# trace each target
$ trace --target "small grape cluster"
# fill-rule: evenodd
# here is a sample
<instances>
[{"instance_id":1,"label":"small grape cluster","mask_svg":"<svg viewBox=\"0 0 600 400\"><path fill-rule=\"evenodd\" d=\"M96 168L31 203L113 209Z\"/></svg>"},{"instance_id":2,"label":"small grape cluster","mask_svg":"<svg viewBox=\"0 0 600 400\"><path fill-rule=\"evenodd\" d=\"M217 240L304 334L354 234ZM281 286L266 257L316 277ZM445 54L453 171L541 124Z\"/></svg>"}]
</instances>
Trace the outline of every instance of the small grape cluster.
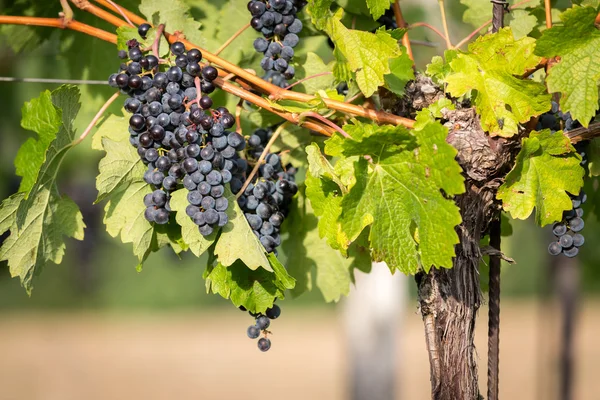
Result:
<instances>
[{"instance_id":1,"label":"small grape cluster","mask_svg":"<svg viewBox=\"0 0 600 400\"><path fill-rule=\"evenodd\" d=\"M238 203L243 211L250 226L268 253L276 251L276 247L281 244L280 231L281 225L288 213L291 200L298 190L295 180L296 169L290 165L284 167L279 154L268 153L264 159L266 162L259 167L259 178L253 183L249 183L242 195L238 198ZM267 143L273 134L273 129L261 129L256 130L249 138L247 155L249 160L258 160L263 152Z\"/></svg>"},{"instance_id":2,"label":"small grape cluster","mask_svg":"<svg viewBox=\"0 0 600 400\"><path fill-rule=\"evenodd\" d=\"M550 129L554 132L559 130L568 131L576 128L581 126L578 122L574 120L569 112L563 113L559 108L558 103L552 101L552 106L551 111L541 115L539 119L538 123L536 127L537 130Z\"/></svg>"},{"instance_id":3,"label":"small grape cluster","mask_svg":"<svg viewBox=\"0 0 600 400\"><path fill-rule=\"evenodd\" d=\"M583 229L585 224L583 218L584 212L581 206L587 201L587 196L582 189L578 195L574 195L568 194L571 198L573 208L563 213L563 221L554 224L552 232L556 236L557 240L550 243L548 250L549 254L556 256L562 253L569 258L575 257L579 252L579 248L584 245L585 240L584 236L580 233ZM586 153L581 148L577 148L582 158L581 165L585 168L587 161Z\"/></svg>"},{"instance_id":4,"label":"small grape cluster","mask_svg":"<svg viewBox=\"0 0 600 400\"><path fill-rule=\"evenodd\" d=\"M255 51L265 54L260 64L266 74L263 78L282 88L288 87L287 81L295 76L295 69L290 63L294 53L293 49L299 42L298 34L303 28L302 21L295 16L304 4L299 1L283 0L251 0L247 7L252 16L251 25L254 29L262 33L264 37L257 38L254 42Z\"/></svg>"},{"instance_id":5,"label":"small grape cluster","mask_svg":"<svg viewBox=\"0 0 600 400\"><path fill-rule=\"evenodd\" d=\"M263 314L258 314L250 313L255 319L255 324L248 327L247 332L247 336L251 339L257 339L260 335L262 331L265 337L258 339L258 348L263 352L268 351L271 347L271 342L267 336L270 332L266 329L270 327L271 320L277 319L281 313L279 306L274 305ZM241 311L246 311L246 308L240 307Z\"/></svg>"},{"instance_id":6,"label":"small grape cluster","mask_svg":"<svg viewBox=\"0 0 600 400\"><path fill-rule=\"evenodd\" d=\"M242 150L245 144L241 135L226 135L226 129L234 125L234 117L224 108L211 109L213 103L208 94L216 90L213 82L218 76L217 70L211 66L201 67L202 53L197 49L186 50L182 42L172 43L168 60L160 60L154 54L145 54L136 40L131 40L127 42L128 51L119 50L119 57L123 60L119 72L109 76L109 84L129 96L124 103L124 108L132 114L129 120L130 143L137 148L138 155L147 167L143 180L155 189L143 199L146 209L144 215L147 220L159 224L165 224L169 221L171 193L179 187L182 179L185 187L198 191L196 185L204 181L202 193L211 194L206 201L193 195L188 196L193 202L211 209L200 229L203 234L211 234L213 226L227 224L227 216L223 211L227 209L227 200L222 197L224 190L223 184L231 180L231 171L225 172L226 159L236 158L238 150ZM216 148L211 144L213 137L223 136L227 145ZM150 25L142 24L137 31L145 38Z\"/></svg>"}]
</instances>

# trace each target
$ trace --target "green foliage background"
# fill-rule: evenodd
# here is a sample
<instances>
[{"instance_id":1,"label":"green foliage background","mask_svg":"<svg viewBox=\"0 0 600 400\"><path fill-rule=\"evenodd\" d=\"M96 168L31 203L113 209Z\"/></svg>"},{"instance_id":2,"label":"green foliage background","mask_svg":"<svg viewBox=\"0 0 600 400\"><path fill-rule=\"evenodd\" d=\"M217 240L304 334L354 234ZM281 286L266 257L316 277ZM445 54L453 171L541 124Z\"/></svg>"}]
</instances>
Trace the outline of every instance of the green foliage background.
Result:
<instances>
[{"instance_id":1,"label":"green foliage background","mask_svg":"<svg viewBox=\"0 0 600 400\"><path fill-rule=\"evenodd\" d=\"M128 245L124 245L108 236L101 222L103 205L91 206L97 194L94 186L98 163L102 154L91 149L88 141L72 150L63 165L59 180L59 187L79 204L88 225L85 242L67 241L68 250L62 264L53 266L37 278L35 293L30 300L17 279L10 279L5 263L0 264L0 310L49 308L146 309L195 308L215 305L230 306L218 296L206 295L202 275L206 262L187 253L180 259L164 250L152 256L140 274L134 268L137 262ZM104 80L118 65L114 46L78 33L47 28L21 29L2 27L0 31L0 76L84 79ZM546 249L550 233L536 227L534 221L513 221L513 236L504 240L503 249L508 256L517 259L518 264L503 269L503 295L533 295L546 285L550 270ZM19 182L14 174L13 160L19 147L32 133L20 128L21 106L44 90L53 89L59 85L0 82L0 199L6 198L18 188ZM600 294L600 270L596 264L600 257L600 225L595 217L586 220L586 244L579 257L582 263L582 286L587 293ZM106 86L80 86L82 107L75 123L80 133L113 90ZM11 14L21 14L36 3L34 14L38 16L55 16L59 9L46 3L0 0L0 10L12 10ZM414 30L410 39L438 43L440 48L415 46L417 65L423 65L442 49L443 43L427 30ZM425 6L414 3L403 11L409 21L424 21L439 25L436 0ZM453 1L448 8L454 41L470 32L472 28L461 21L465 6ZM311 38L304 44L328 62L326 43ZM76 9L77 20L112 31L111 26ZM292 303L301 306L317 302L324 305L317 290L304 295ZM194 4L205 4L205 0L187 0L196 19L206 21L207 16ZM239 57L234 48L223 56L233 62ZM135 10L139 1L127 0L119 3ZM210 2L217 9L227 7L227 1ZM114 103L110 110L117 114L120 106ZM22 46L25 51L17 55L13 49ZM48 37L40 46L36 37ZM357 28L367 22L357 18ZM215 36L212 40L224 39Z\"/></svg>"}]
</instances>

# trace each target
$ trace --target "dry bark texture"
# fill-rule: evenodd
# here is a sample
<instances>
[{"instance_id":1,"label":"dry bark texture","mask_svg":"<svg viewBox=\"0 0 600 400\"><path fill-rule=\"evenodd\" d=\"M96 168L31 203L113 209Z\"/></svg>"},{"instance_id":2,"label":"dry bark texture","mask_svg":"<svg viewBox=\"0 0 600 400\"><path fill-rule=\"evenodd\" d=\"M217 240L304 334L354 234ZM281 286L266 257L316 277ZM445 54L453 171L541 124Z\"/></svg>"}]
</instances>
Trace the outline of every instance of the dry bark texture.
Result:
<instances>
[{"instance_id":1,"label":"dry bark texture","mask_svg":"<svg viewBox=\"0 0 600 400\"><path fill-rule=\"evenodd\" d=\"M460 241L456 248L456 255L452 269L432 269L429 274L417 274L419 302L425 327L426 341L431 365L432 398L436 400L480 399L474 343L474 330L477 311L481 303L478 266L481 257L480 240L487 231L492 220L498 217L499 206L495 201L495 194L512 159L513 145L501 138L489 138L481 128L478 117L472 108L445 111L444 117L449 128L448 142L458 150L458 161L465 172L466 193L456 198L463 221L457 229Z\"/></svg>"}]
</instances>

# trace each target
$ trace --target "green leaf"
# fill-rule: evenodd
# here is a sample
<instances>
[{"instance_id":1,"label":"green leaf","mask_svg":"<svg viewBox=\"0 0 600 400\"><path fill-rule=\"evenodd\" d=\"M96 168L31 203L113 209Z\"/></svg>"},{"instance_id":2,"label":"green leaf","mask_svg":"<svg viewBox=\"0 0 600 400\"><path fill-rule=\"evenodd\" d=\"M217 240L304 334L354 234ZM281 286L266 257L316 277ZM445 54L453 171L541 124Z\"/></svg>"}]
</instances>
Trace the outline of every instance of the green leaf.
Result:
<instances>
[{"instance_id":1,"label":"green leaf","mask_svg":"<svg viewBox=\"0 0 600 400\"><path fill-rule=\"evenodd\" d=\"M453 72L445 78L447 84L447 91L455 97L459 97L474 91L474 103L481 118L481 127L492 135L510 137L518 133L518 124L528 122L531 117L539 115L550 109L550 96L542 84L529 80L523 80L514 75L522 75L526 69L536 66L541 59L534 55L535 39L525 38L515 41L509 28L504 28L497 33L480 37L477 41L469 45L469 53L460 53L450 64Z\"/></svg>"},{"instance_id":2,"label":"green leaf","mask_svg":"<svg viewBox=\"0 0 600 400\"><path fill-rule=\"evenodd\" d=\"M308 9L317 28L326 32L335 45L334 54L338 62L334 68L334 74L338 79L343 76L348 79L348 70L356 74L356 81L359 87L366 97L370 97L384 82L384 75L391 73L388 59L397 57L402 54L396 39L382 28L373 33L362 31L347 29L340 20L342 14L341 9L333 15L329 10L330 1L310 1Z\"/></svg>"},{"instance_id":3,"label":"green leaf","mask_svg":"<svg viewBox=\"0 0 600 400\"><path fill-rule=\"evenodd\" d=\"M157 28L152 28L149 30L145 40L140 36L136 27L128 26L122 26L117 28L117 49L128 51L127 41L134 39L140 43L142 48L147 48L151 47L156 37ZM161 57L167 55L169 51L169 44L165 37L161 35L161 39L159 48Z\"/></svg>"},{"instance_id":4,"label":"green leaf","mask_svg":"<svg viewBox=\"0 0 600 400\"><path fill-rule=\"evenodd\" d=\"M353 138L341 140L337 134L326 142L326 153L338 157L359 156L354 163L354 174L356 182L343 197L341 204L342 211L338 218L343 232L350 242L339 244L347 248L349 243L356 240L364 229L370 225L369 239L374 261L387 261L389 268L414 274L420 267L427 271L432 267L451 267L454 254L454 246L459 240L454 229L461 221L458 209L452 200L445 198L441 190L449 196L465 192L460 167L455 160L456 150L445 142L447 129L436 122L431 122L418 131L410 132L402 127L368 125L356 122L343 128Z\"/></svg>"},{"instance_id":5,"label":"green leaf","mask_svg":"<svg viewBox=\"0 0 600 400\"><path fill-rule=\"evenodd\" d=\"M168 245L177 253L184 249L184 243L181 237L181 232L173 220L167 226L155 227L144 218L145 209L143 200L145 195L152 192L150 186L144 182L143 175L146 170L137 153L129 142L128 123L126 118L119 116L110 116L99 128L93 137L93 148L97 147L99 142L106 154L99 164L99 173L96 183L99 194L96 202L106 200L104 221L108 233L113 237L119 237L123 243L133 243L133 252L140 262L139 269L150 253Z\"/></svg>"},{"instance_id":6,"label":"green leaf","mask_svg":"<svg viewBox=\"0 0 600 400\"><path fill-rule=\"evenodd\" d=\"M567 193L578 194L583 184L584 171L580 164L581 158L561 131L552 134L550 130L544 130L540 132L534 132L522 141L522 147L517 157L515 165L511 171L506 177L505 182L499 189L497 196L503 203L503 207L513 218L522 219L528 218L535 206L536 210L536 222L542 226L561 220L563 212L572 209L571 200Z\"/></svg>"},{"instance_id":7,"label":"green leaf","mask_svg":"<svg viewBox=\"0 0 600 400\"><path fill-rule=\"evenodd\" d=\"M189 6L181 0L171 0L167 2L160 0L142 0L139 8L142 13L154 26L164 23L170 32L184 32L187 40L200 46L204 46L205 40L200 30L202 24L194 20L190 13Z\"/></svg>"},{"instance_id":8,"label":"green leaf","mask_svg":"<svg viewBox=\"0 0 600 400\"><path fill-rule=\"evenodd\" d=\"M529 12L525 10L512 10L507 16L506 21L507 25L511 27L515 39L520 39L529 35L538 24L537 18Z\"/></svg>"},{"instance_id":9,"label":"green leaf","mask_svg":"<svg viewBox=\"0 0 600 400\"><path fill-rule=\"evenodd\" d=\"M225 299L229 298L236 307L244 306L249 312L264 313L268 308L272 307L276 299L283 299L285 290L294 288L295 281L278 261L272 253L269 257L273 272L262 269L250 270L242 262L238 261L227 267L219 263L215 266L208 266L204 274L207 291L221 295Z\"/></svg>"},{"instance_id":10,"label":"green leaf","mask_svg":"<svg viewBox=\"0 0 600 400\"><path fill-rule=\"evenodd\" d=\"M341 223L338 221L342 213L342 209L341 205L344 194L347 194L348 189L337 175L333 167L322 154L318 146L314 143L306 148L309 165L309 170L306 176L306 194L310 199L314 214L319 217L319 237L326 239L327 244L333 249L340 250L345 257L347 254L346 250L350 241L342 229Z\"/></svg>"},{"instance_id":11,"label":"green leaf","mask_svg":"<svg viewBox=\"0 0 600 400\"><path fill-rule=\"evenodd\" d=\"M366 0L367 5L372 16L375 21L384 14L386 10L390 8L390 4L395 0Z\"/></svg>"},{"instance_id":12,"label":"green leaf","mask_svg":"<svg viewBox=\"0 0 600 400\"><path fill-rule=\"evenodd\" d=\"M345 257L338 251L331 248L324 239L320 237L317 227L318 220L315 216L310 203L306 201L303 191L301 189L290 209L290 212L281 231L289 234L288 239L283 241L281 248L286 259L285 263L290 274L296 278L296 285L292 293L295 297L312 288L311 270L315 270L315 282L327 302L338 301L342 295L348 295L350 290L350 284L354 281L353 274L354 269L368 270L372 264L368 248L361 247L354 245L349 249L350 257ZM319 204L316 200L315 204Z\"/></svg>"},{"instance_id":13,"label":"green leaf","mask_svg":"<svg viewBox=\"0 0 600 400\"><path fill-rule=\"evenodd\" d=\"M183 188L172 193L170 202L171 208L176 214L176 221L181 227L182 240L188 245L193 254L199 257L212 245L217 235L216 231L206 239L199 231L198 227L186 213L185 210L189 203L187 200L187 195L188 191Z\"/></svg>"},{"instance_id":14,"label":"green leaf","mask_svg":"<svg viewBox=\"0 0 600 400\"><path fill-rule=\"evenodd\" d=\"M333 67L333 63L327 64L327 66L318 55L312 52L308 52L306 58L306 59L297 70L297 79L301 79L328 72L332 72ZM308 80L298 85L298 90L308 94L313 94L320 90L332 88L335 80L332 74L322 75Z\"/></svg>"},{"instance_id":15,"label":"green leaf","mask_svg":"<svg viewBox=\"0 0 600 400\"><path fill-rule=\"evenodd\" d=\"M243 212L237 203L236 199L227 186L225 195L229 201L229 206L227 213L229 219L229 223L223 227L215 248L214 253L217 258L219 263L227 267L233 264L239 259L248 269L255 270L261 267L268 271L273 271L266 251L256 236L253 232L246 219Z\"/></svg>"},{"instance_id":16,"label":"green leaf","mask_svg":"<svg viewBox=\"0 0 600 400\"><path fill-rule=\"evenodd\" d=\"M0 249L0 261L8 261L11 277L19 276L26 291L30 294L33 286L33 277L51 262L57 264L61 262L66 247L63 236L71 237L82 241L85 227L82 216L76 204L68 198L60 195L56 183L57 172L67 152L72 148L75 138L73 123L80 106L78 89L73 86L62 86L52 92L43 92L40 97L26 104L23 109L22 126L37 132L39 136L38 142L31 139L24 144L28 150L36 153L18 158L17 163L30 161L36 170L20 168L27 180L26 184L21 186L24 190L4 201L0 207L0 228L4 233L9 229L11 233Z\"/></svg>"},{"instance_id":17,"label":"green leaf","mask_svg":"<svg viewBox=\"0 0 600 400\"><path fill-rule=\"evenodd\" d=\"M413 67L413 62L405 51L401 56L389 60L389 65L391 73L384 76L385 82L388 89L399 96L403 95L406 84L415 77Z\"/></svg>"},{"instance_id":18,"label":"green leaf","mask_svg":"<svg viewBox=\"0 0 600 400\"><path fill-rule=\"evenodd\" d=\"M306 10L311 17L311 19L316 28L320 30L324 30L329 18L331 17L331 13L330 8L334 0L308 0Z\"/></svg>"},{"instance_id":19,"label":"green leaf","mask_svg":"<svg viewBox=\"0 0 600 400\"><path fill-rule=\"evenodd\" d=\"M600 77L600 30L595 27L594 21L598 11L591 7L580 7L576 6L560 15L563 24L544 31L536 46L536 54L548 58L560 56L560 61L551 68L546 81L549 92L561 92L561 107L564 112L571 112L572 117L587 127L598 109L598 85Z\"/></svg>"},{"instance_id":20,"label":"green leaf","mask_svg":"<svg viewBox=\"0 0 600 400\"><path fill-rule=\"evenodd\" d=\"M56 137L56 135L62 123L62 111L54 106L52 102L52 95L50 91L46 90L39 97L26 102L22 108L22 117L21 126L26 129L38 133L38 139L30 138L23 144L17 153L15 160L16 174L23 178L18 191L28 193L34 185L41 167L46 159L46 153L50 144Z\"/></svg>"},{"instance_id":21,"label":"green leaf","mask_svg":"<svg viewBox=\"0 0 600 400\"><path fill-rule=\"evenodd\" d=\"M452 71L450 64L456 57L459 51L456 50L445 50L444 54L444 58L437 56L433 56L431 63L427 65L426 72L436 83L441 85Z\"/></svg>"}]
</instances>

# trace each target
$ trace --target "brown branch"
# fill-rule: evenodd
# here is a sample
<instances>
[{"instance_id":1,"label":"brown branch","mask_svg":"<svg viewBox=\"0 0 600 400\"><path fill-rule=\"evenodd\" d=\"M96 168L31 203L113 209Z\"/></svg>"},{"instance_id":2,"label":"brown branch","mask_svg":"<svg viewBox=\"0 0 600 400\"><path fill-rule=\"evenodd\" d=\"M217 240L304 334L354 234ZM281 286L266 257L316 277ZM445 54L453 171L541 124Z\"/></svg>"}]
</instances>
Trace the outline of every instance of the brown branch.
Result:
<instances>
[{"instance_id":1,"label":"brown branch","mask_svg":"<svg viewBox=\"0 0 600 400\"><path fill-rule=\"evenodd\" d=\"M393 10L396 21L398 28L408 28L408 24L406 22L404 18L400 7L399 0L395 0L393 6ZM402 42L403 46L407 49L407 52L411 60L414 62L414 59L410 41L407 31L402 38Z\"/></svg>"},{"instance_id":2,"label":"brown branch","mask_svg":"<svg viewBox=\"0 0 600 400\"><path fill-rule=\"evenodd\" d=\"M302 122L305 118L310 117L316 119L329 126L345 138L347 139L351 139L353 138L340 127L338 125L317 113L313 111L308 111L300 114L300 121L301 121L300 125L302 125Z\"/></svg>"},{"instance_id":3,"label":"brown branch","mask_svg":"<svg viewBox=\"0 0 600 400\"><path fill-rule=\"evenodd\" d=\"M552 22L551 5L551 1L549 0L544 0L545 13L546 25L547 29L550 29L552 26Z\"/></svg>"},{"instance_id":4,"label":"brown branch","mask_svg":"<svg viewBox=\"0 0 600 400\"><path fill-rule=\"evenodd\" d=\"M448 40L445 36L440 30L433 26L427 23L423 22L419 22L409 25L408 28L409 30L418 27L423 27L427 28L431 30L435 33L447 43L449 41Z\"/></svg>"},{"instance_id":5,"label":"brown branch","mask_svg":"<svg viewBox=\"0 0 600 400\"><path fill-rule=\"evenodd\" d=\"M117 40L117 36L105 31L79 22L74 20L68 21L61 18L42 18L34 17L12 16L0 16L0 24L25 25L32 26L51 27L64 29L68 29L84 33L98 38L111 43L116 44Z\"/></svg>"},{"instance_id":6,"label":"brown branch","mask_svg":"<svg viewBox=\"0 0 600 400\"><path fill-rule=\"evenodd\" d=\"M222 45L214 52L215 56L217 56L239 36L249 27L250 27L250 23L248 23L245 25L236 32Z\"/></svg>"},{"instance_id":7,"label":"brown branch","mask_svg":"<svg viewBox=\"0 0 600 400\"><path fill-rule=\"evenodd\" d=\"M111 0L107 0L108 3L112 5L116 8L118 13L126 20L129 25L134 26L135 26L125 13L124 14L120 7Z\"/></svg>"},{"instance_id":8,"label":"brown branch","mask_svg":"<svg viewBox=\"0 0 600 400\"><path fill-rule=\"evenodd\" d=\"M493 21L494 20L490 19L473 31L466 37L452 48L457 49L461 47L468 42L482 30L488 26L488 25L492 24ZM523 0L509 7L510 11L522 5L530 2L534 0Z\"/></svg>"},{"instance_id":9,"label":"brown branch","mask_svg":"<svg viewBox=\"0 0 600 400\"><path fill-rule=\"evenodd\" d=\"M217 78L214 82L217 86L221 87L221 89L238 97L248 101L266 110L279 116L296 125L300 124L300 119L298 115L275 110L268 101L262 97L256 95L237 86L230 82L225 81L221 78ZM306 121L301 125L309 129L326 136L331 136L334 131L332 128L318 122Z\"/></svg>"},{"instance_id":10,"label":"brown branch","mask_svg":"<svg viewBox=\"0 0 600 400\"><path fill-rule=\"evenodd\" d=\"M595 23L596 28L600 29L600 12L599 12L596 17L595 20L594 25Z\"/></svg>"},{"instance_id":11,"label":"brown branch","mask_svg":"<svg viewBox=\"0 0 600 400\"><path fill-rule=\"evenodd\" d=\"M87 0L70 0L76 7L86 12L88 12L100 18L117 27L130 25L126 21L121 19L114 15L92 4Z\"/></svg>"},{"instance_id":12,"label":"brown branch","mask_svg":"<svg viewBox=\"0 0 600 400\"><path fill-rule=\"evenodd\" d=\"M571 130L563 133L570 139L573 144L575 144L581 141L590 140L595 138L600 137L600 122L592 124L587 128L582 127Z\"/></svg>"},{"instance_id":13,"label":"brown branch","mask_svg":"<svg viewBox=\"0 0 600 400\"><path fill-rule=\"evenodd\" d=\"M181 41L185 45L187 49L196 48L200 50L207 61L216 64L229 73L232 73L252 86L266 94L273 94L281 91L284 93L278 94L279 98L287 100L293 100L303 102L307 102L314 100L314 96L291 91L286 91L231 63L184 39L180 36L165 32L165 35L170 43L177 41ZM330 99L324 99L324 102L328 108L356 116L370 119L378 123L383 124L403 125L408 128L412 128L415 121L384 112L366 109L363 107ZM147 23L145 20L122 7L120 7L125 14L133 21L138 24ZM93 0L111 9L115 9L105 0Z\"/></svg>"},{"instance_id":14,"label":"brown branch","mask_svg":"<svg viewBox=\"0 0 600 400\"><path fill-rule=\"evenodd\" d=\"M73 18L73 12L68 3L68 0L60 0L61 6L63 11L58 15L64 20L62 21L66 21L70 22Z\"/></svg>"}]
</instances>

